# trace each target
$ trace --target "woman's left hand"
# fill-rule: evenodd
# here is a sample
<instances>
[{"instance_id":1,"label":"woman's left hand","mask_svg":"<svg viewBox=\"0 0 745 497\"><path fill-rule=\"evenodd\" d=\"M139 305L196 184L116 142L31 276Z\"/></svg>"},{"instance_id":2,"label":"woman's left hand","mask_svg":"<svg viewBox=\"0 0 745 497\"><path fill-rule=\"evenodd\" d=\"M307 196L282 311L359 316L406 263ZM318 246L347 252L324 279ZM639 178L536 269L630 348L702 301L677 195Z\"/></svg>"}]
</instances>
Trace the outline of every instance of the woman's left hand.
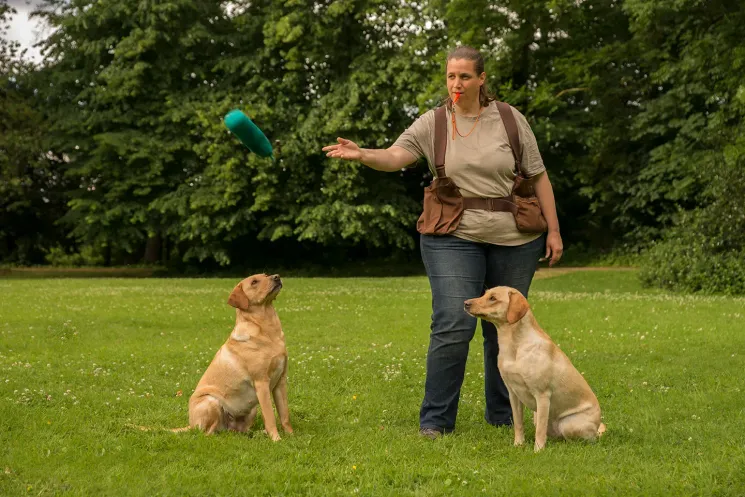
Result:
<instances>
[{"instance_id":1,"label":"woman's left hand","mask_svg":"<svg viewBox=\"0 0 745 497\"><path fill-rule=\"evenodd\" d=\"M547 236L546 243L546 252L545 256L542 260L544 261L550 258L549 263L549 267L550 267L559 262L563 254L563 243L559 231L550 231Z\"/></svg>"}]
</instances>

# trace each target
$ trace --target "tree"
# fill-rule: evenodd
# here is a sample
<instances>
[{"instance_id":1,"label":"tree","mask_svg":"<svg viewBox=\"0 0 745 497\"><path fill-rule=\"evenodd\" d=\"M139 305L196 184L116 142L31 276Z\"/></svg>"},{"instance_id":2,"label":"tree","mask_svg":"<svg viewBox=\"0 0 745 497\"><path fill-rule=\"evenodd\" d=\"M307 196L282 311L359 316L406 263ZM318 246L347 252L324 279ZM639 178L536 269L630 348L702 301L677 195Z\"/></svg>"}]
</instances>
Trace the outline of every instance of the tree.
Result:
<instances>
[{"instance_id":1,"label":"tree","mask_svg":"<svg viewBox=\"0 0 745 497\"><path fill-rule=\"evenodd\" d=\"M693 208L678 210L675 225L650 252L643 268L643 279L647 284L689 291L699 290L736 293L745 293L745 165L745 44L740 33L745 17L745 7L742 3L724 0L708 2L689 0L666 4L634 0L627 3L634 20L634 31L646 50L646 56L655 67L652 79L658 90L650 97L636 124L638 134L658 145L651 151L651 164L656 168L676 171L677 188L696 185Z\"/></svg>"},{"instance_id":2,"label":"tree","mask_svg":"<svg viewBox=\"0 0 745 497\"><path fill-rule=\"evenodd\" d=\"M60 191L62 170L68 191L47 205L21 204L23 213L43 212L50 224L64 212L63 225L81 246L105 255L109 263L196 260L204 264L262 263L268 256L325 259L414 252L416 235L414 228L428 171L420 164L395 174L382 174L360 165L326 159L319 149L343 135L367 147L387 147L419 115L439 104L444 96L444 55L460 42L474 46L486 54L490 88L529 117L556 191L565 241L606 248L623 241L642 247L681 219L692 220L696 209L717 201L717 193L740 176L727 173L721 163L740 168L742 49L738 30L744 8L731 0L683 0L666 5L647 0L608 2L604 0L470 0L403 2L391 0L167 1L120 4L110 0L48 0L40 13L56 30L45 43L46 65L4 83L8 129L3 150L24 150L6 161L4 187L12 189L41 173L15 195L29 203L41 189ZM275 144L275 159L261 159L247 152L224 127L223 116L234 107L245 111ZM58 244L59 233L48 231L41 246Z\"/></svg>"},{"instance_id":3,"label":"tree","mask_svg":"<svg viewBox=\"0 0 745 497\"><path fill-rule=\"evenodd\" d=\"M201 211L187 208L192 197L213 190L226 168L245 171L235 181L236 195L246 200L234 210L227 204L212 212L211 238L253 237L253 227L259 240L276 243L286 240L318 250L363 248L384 251L409 250L414 246L412 232L420 209L422 169L387 175L369 170L363 166L325 159L319 148L343 135L368 147L386 147L413 119L420 110L410 106L428 79L433 66L423 62L412 64L412 51L428 52L432 43L427 31L427 14L393 1L346 1L322 4L315 1L251 2L234 16L236 43L252 47L252 51L222 58L220 68L229 76L221 90L221 112L228 111L227 102L243 106L270 138L278 143L275 162L249 156L245 164L234 140L212 141L209 165L199 177L203 182L197 190L189 192L184 185L158 203L164 211L187 215L188 228L180 235L195 238L205 231L206 216ZM215 121L205 121L202 133L211 137L226 136L223 126Z\"/></svg>"},{"instance_id":4,"label":"tree","mask_svg":"<svg viewBox=\"0 0 745 497\"><path fill-rule=\"evenodd\" d=\"M203 159L194 143L190 103L208 93L215 84L213 69L230 43L231 24L220 2L174 0L166 2L65 1L48 0L37 14L47 20L56 30L44 43L46 62L44 77L51 83L43 89L48 118L52 123L52 147L69 157L64 174L79 187L70 192L70 207L63 220L79 243L92 245L121 260L140 261L147 241L149 262L158 260L158 249L170 227L160 212L151 206L156 200L190 178Z\"/></svg>"},{"instance_id":5,"label":"tree","mask_svg":"<svg viewBox=\"0 0 745 497\"><path fill-rule=\"evenodd\" d=\"M33 88L35 84L33 66L23 60L24 53L17 42L12 42L6 38L5 33L10 16L17 12L3 0L0 4L0 260L24 265L44 263L44 253L51 247L64 241L64 236L55 223L65 206L64 185L60 169L62 164L61 159L46 150L43 143L46 132L46 125L36 107Z\"/></svg>"}]
</instances>

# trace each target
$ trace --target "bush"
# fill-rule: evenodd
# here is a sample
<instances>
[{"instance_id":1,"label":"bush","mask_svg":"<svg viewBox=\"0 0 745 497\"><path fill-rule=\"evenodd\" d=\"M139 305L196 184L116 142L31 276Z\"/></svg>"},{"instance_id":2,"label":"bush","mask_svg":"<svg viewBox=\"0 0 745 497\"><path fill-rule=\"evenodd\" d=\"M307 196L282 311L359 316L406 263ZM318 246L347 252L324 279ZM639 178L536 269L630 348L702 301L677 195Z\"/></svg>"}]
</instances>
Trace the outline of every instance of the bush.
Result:
<instances>
[{"instance_id":1,"label":"bush","mask_svg":"<svg viewBox=\"0 0 745 497\"><path fill-rule=\"evenodd\" d=\"M598 249L586 244L565 242L565 248L563 256L560 263L562 267L582 266L585 267L637 267L640 263L642 248L629 244L618 245L612 248L606 249Z\"/></svg>"},{"instance_id":2,"label":"bush","mask_svg":"<svg viewBox=\"0 0 745 497\"><path fill-rule=\"evenodd\" d=\"M104 257L91 246L83 246L79 253L68 254L63 247L58 246L50 249L45 257L46 261L53 266L66 267L97 266L103 265L104 261Z\"/></svg>"},{"instance_id":3,"label":"bush","mask_svg":"<svg viewBox=\"0 0 745 497\"><path fill-rule=\"evenodd\" d=\"M654 286L678 291L735 294L745 294L745 198L742 194L745 189L745 168L720 166L717 175L712 175L710 193L707 197L711 203L705 207L682 214L675 227L668 231L664 239L648 250L642 260L640 276L644 286Z\"/></svg>"},{"instance_id":4,"label":"bush","mask_svg":"<svg viewBox=\"0 0 745 497\"><path fill-rule=\"evenodd\" d=\"M745 250L720 252L714 251L710 242L700 235L682 232L680 238L671 237L651 248L643 259L640 276L643 285L659 287L676 291L735 294L745 294Z\"/></svg>"}]
</instances>

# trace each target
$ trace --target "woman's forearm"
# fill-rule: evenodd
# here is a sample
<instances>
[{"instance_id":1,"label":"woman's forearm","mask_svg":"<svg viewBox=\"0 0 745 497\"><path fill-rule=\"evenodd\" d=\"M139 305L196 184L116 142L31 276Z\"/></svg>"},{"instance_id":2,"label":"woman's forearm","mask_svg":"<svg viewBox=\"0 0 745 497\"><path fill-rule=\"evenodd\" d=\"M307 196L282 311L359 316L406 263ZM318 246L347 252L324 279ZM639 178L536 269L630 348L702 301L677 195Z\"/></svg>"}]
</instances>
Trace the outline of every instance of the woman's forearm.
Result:
<instances>
[{"instance_id":1,"label":"woman's forearm","mask_svg":"<svg viewBox=\"0 0 745 497\"><path fill-rule=\"evenodd\" d=\"M386 149L361 149L361 155L360 162L371 168L379 171L392 172L397 171L416 161L416 158L411 153L400 147L393 146Z\"/></svg>"}]
</instances>

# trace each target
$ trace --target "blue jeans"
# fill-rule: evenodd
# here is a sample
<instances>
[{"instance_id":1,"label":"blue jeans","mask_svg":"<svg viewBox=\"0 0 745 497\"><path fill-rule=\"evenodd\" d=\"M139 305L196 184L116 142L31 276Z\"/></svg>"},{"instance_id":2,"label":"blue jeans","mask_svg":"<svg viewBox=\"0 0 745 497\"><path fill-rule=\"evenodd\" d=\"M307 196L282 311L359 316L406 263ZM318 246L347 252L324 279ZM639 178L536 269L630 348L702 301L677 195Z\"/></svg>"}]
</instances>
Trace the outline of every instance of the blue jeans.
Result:
<instances>
[{"instance_id":1,"label":"blue jeans","mask_svg":"<svg viewBox=\"0 0 745 497\"><path fill-rule=\"evenodd\" d=\"M464 300L481 296L485 289L497 286L509 286L517 289L527 297L529 288L540 258L545 252L545 235L520 246L501 246L464 240L450 235L421 235L421 253L432 291L432 318L424 397L420 412L420 428L432 428L442 432L452 431L455 427L460 391L464 376L470 340L474 337L477 319L464 312ZM485 395L485 420L492 425L508 425L513 422L508 392L499 372L497 363L498 347L496 326L482 319L482 332L484 341Z\"/></svg>"}]
</instances>

